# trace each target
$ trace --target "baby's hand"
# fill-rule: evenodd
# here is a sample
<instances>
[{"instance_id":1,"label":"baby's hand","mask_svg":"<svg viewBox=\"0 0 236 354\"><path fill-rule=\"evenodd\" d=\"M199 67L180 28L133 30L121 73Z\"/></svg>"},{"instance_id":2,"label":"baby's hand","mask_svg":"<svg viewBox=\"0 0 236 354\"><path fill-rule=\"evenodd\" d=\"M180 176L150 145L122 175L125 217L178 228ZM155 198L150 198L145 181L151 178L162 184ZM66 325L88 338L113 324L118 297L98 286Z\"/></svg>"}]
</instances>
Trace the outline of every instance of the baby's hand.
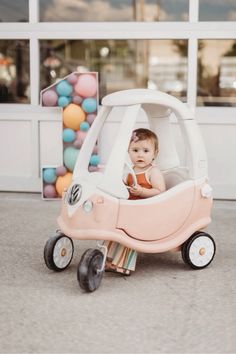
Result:
<instances>
[{"instance_id":1,"label":"baby's hand","mask_svg":"<svg viewBox=\"0 0 236 354\"><path fill-rule=\"evenodd\" d=\"M137 184L136 186L132 187L129 188L129 190L132 195L139 196L141 195L143 188L142 186L141 188L141 186Z\"/></svg>"}]
</instances>

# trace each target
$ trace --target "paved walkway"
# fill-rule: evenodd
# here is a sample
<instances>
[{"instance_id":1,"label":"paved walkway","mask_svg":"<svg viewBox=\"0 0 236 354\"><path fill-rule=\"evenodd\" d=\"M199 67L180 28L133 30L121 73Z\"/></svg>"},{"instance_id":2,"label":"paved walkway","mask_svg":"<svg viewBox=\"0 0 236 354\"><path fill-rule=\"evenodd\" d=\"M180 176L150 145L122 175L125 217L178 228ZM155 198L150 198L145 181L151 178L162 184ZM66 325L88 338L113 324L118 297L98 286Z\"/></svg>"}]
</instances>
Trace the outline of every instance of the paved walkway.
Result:
<instances>
[{"instance_id":1,"label":"paved walkway","mask_svg":"<svg viewBox=\"0 0 236 354\"><path fill-rule=\"evenodd\" d=\"M94 241L75 241L75 255L71 265L65 272L55 273L46 268L43 258L43 250L45 242L54 232L57 227L56 220L60 207L60 202L42 201L39 194L0 193L0 228L1 242L0 265L0 353L114 353L236 353L236 284L235 277L236 255L236 202L215 202L213 212L213 221L208 231L214 236L217 244L217 253L214 261L208 268L198 271L191 270L183 262L180 254L170 253L155 255L139 254L137 270L130 278L106 272L99 290L91 294L83 293L78 286L76 276L77 265L81 256L85 249L95 245Z\"/></svg>"}]
</instances>

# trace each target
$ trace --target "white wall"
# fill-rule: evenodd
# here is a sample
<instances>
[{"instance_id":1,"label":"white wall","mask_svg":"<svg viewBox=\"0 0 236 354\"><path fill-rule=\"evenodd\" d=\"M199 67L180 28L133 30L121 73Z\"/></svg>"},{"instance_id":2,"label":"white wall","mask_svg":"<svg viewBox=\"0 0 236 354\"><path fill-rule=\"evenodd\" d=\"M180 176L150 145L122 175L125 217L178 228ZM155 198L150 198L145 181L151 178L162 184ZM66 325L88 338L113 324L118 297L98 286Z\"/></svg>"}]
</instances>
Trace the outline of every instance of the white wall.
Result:
<instances>
[{"instance_id":1,"label":"white wall","mask_svg":"<svg viewBox=\"0 0 236 354\"><path fill-rule=\"evenodd\" d=\"M5 107L0 114L0 190L5 191L26 191L41 192L41 167L45 165L54 166L58 166L62 164L62 154L63 148L61 135L62 131L62 114L60 108L46 108L38 107L30 108L26 106L15 110L11 107ZM236 166L235 162L236 140L236 108L230 108L226 107L208 108L203 107L196 109L196 118L199 123L200 127L205 143L208 156L209 175L214 191L214 197L222 199L236 199ZM112 143L117 130L119 114L105 124L100 143L100 153L102 162L106 160L109 147ZM177 148L182 155L184 150L182 144L181 136L175 123L173 123L173 129L175 136ZM138 121L138 126L147 125L145 117L141 116Z\"/></svg>"},{"instance_id":2,"label":"white wall","mask_svg":"<svg viewBox=\"0 0 236 354\"><path fill-rule=\"evenodd\" d=\"M0 118L0 190L5 191L26 191L37 192L41 190L41 165L58 165L62 164L62 145L61 132L62 128L61 117L61 108L47 108L23 106L14 109L14 105L1 107Z\"/></svg>"}]
</instances>

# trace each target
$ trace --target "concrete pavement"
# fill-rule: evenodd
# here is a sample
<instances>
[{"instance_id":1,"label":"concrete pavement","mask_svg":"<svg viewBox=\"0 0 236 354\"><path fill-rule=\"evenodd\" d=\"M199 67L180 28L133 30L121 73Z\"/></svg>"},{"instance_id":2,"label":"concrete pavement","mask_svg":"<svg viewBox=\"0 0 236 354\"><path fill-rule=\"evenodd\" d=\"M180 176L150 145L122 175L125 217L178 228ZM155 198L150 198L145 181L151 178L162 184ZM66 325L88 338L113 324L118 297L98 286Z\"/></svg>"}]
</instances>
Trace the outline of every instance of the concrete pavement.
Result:
<instances>
[{"instance_id":1,"label":"concrete pavement","mask_svg":"<svg viewBox=\"0 0 236 354\"><path fill-rule=\"evenodd\" d=\"M96 245L95 241L75 241L75 254L70 267L62 273L55 273L46 268L43 258L44 244L57 228L56 220L61 204L56 201L43 201L39 194L11 193L0 193L0 233L1 241L0 266L0 353L129 353L236 353L236 286L235 282L236 248L236 201L215 201L213 211L213 221L208 230L215 240L217 245L216 257L208 268L198 271L191 270L183 262L180 253L169 253L152 255L140 254L138 258L137 270L130 278L106 272L99 290L91 294L83 293L79 288L76 277L77 265L83 252L88 248Z\"/></svg>"}]
</instances>

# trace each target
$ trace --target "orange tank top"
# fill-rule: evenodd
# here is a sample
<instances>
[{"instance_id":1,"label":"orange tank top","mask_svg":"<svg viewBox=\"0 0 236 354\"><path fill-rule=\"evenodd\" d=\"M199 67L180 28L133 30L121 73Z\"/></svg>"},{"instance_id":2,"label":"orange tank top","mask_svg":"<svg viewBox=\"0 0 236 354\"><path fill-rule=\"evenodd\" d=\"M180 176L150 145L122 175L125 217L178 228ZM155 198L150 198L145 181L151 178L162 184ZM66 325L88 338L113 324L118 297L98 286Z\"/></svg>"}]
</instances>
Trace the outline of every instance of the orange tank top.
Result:
<instances>
[{"instance_id":1,"label":"orange tank top","mask_svg":"<svg viewBox=\"0 0 236 354\"><path fill-rule=\"evenodd\" d=\"M137 182L140 186L147 189L151 189L152 187L152 186L148 180L146 175L147 171L151 168L148 168L146 171L139 173L136 174ZM127 179L127 184L128 186L132 186L133 184L133 179L131 174L128 174ZM130 194L128 200L144 199L139 196L135 196Z\"/></svg>"}]
</instances>

